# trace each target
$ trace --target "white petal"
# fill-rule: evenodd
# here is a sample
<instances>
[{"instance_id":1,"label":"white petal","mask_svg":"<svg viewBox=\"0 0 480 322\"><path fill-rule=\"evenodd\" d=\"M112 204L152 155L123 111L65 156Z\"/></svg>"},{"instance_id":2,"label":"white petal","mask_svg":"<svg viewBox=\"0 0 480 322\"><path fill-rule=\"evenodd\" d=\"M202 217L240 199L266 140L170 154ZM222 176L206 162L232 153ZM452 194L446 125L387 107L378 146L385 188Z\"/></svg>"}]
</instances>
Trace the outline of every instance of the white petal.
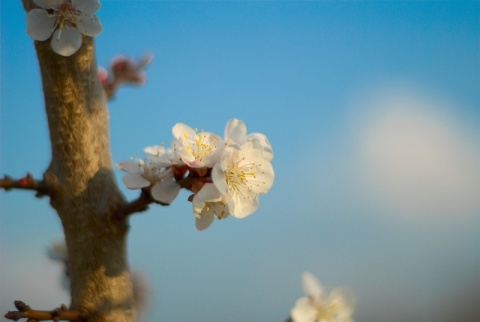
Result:
<instances>
[{"instance_id":1,"label":"white petal","mask_svg":"<svg viewBox=\"0 0 480 322\"><path fill-rule=\"evenodd\" d=\"M225 218L229 216L230 212L226 202L226 196L225 199L225 203L223 200L219 202L211 202L207 205L210 207L210 213L212 213L220 220Z\"/></svg>"},{"instance_id":2,"label":"white petal","mask_svg":"<svg viewBox=\"0 0 480 322\"><path fill-rule=\"evenodd\" d=\"M240 154L240 147L236 145L230 145L225 147L222 154L220 163L223 170L227 170L228 169L239 161L242 157Z\"/></svg>"},{"instance_id":3,"label":"white petal","mask_svg":"<svg viewBox=\"0 0 480 322\"><path fill-rule=\"evenodd\" d=\"M197 229L201 231L207 228L211 225L214 220L215 217L216 216L203 214L202 216L201 214L199 219L197 216L195 224Z\"/></svg>"},{"instance_id":4,"label":"white petal","mask_svg":"<svg viewBox=\"0 0 480 322\"><path fill-rule=\"evenodd\" d=\"M35 4L36 4L42 8L46 9L55 8L59 7L61 5L66 1L64 0L33 0Z\"/></svg>"},{"instance_id":5,"label":"white petal","mask_svg":"<svg viewBox=\"0 0 480 322\"><path fill-rule=\"evenodd\" d=\"M238 160L242 159L253 160L259 159L263 159L263 147L256 141L248 141L241 145L240 147L240 151L239 155Z\"/></svg>"},{"instance_id":6,"label":"white petal","mask_svg":"<svg viewBox=\"0 0 480 322\"><path fill-rule=\"evenodd\" d=\"M242 144L244 143L246 139L246 135L247 131L245 123L243 121L236 119L231 119L227 124L225 128L225 132L224 135L225 141L229 141L230 140L237 144Z\"/></svg>"},{"instance_id":7,"label":"white petal","mask_svg":"<svg viewBox=\"0 0 480 322\"><path fill-rule=\"evenodd\" d=\"M182 138L188 140L193 140L196 136L196 132L190 127L189 126L182 123L177 123L172 129L172 133L175 138L178 139Z\"/></svg>"},{"instance_id":8,"label":"white petal","mask_svg":"<svg viewBox=\"0 0 480 322\"><path fill-rule=\"evenodd\" d=\"M298 299L296 303L294 308L291 311L291 317L294 322L315 322L316 320L316 316L317 312L315 308L312 304L309 298L305 297L301 297L303 298Z\"/></svg>"},{"instance_id":9,"label":"white petal","mask_svg":"<svg viewBox=\"0 0 480 322\"><path fill-rule=\"evenodd\" d=\"M212 179L216 187L220 192L224 194L226 193L228 188L226 180L225 172L222 168L220 164L216 164L212 170Z\"/></svg>"},{"instance_id":10,"label":"white petal","mask_svg":"<svg viewBox=\"0 0 480 322\"><path fill-rule=\"evenodd\" d=\"M127 188L132 189L139 189L141 188L150 186L151 183L141 175L139 174L133 174L129 173L125 175L124 174L123 181L124 183Z\"/></svg>"},{"instance_id":11,"label":"white petal","mask_svg":"<svg viewBox=\"0 0 480 322\"><path fill-rule=\"evenodd\" d=\"M117 167L121 170L130 173L135 174L139 173L143 173L142 169L137 163L130 161L123 161L119 163L118 162Z\"/></svg>"},{"instance_id":12,"label":"white petal","mask_svg":"<svg viewBox=\"0 0 480 322\"><path fill-rule=\"evenodd\" d=\"M166 204L170 204L177 196L181 188L179 184L174 180L170 180L166 181L162 181L158 182L152 187L151 192L152 197L157 200L161 202Z\"/></svg>"},{"instance_id":13,"label":"white petal","mask_svg":"<svg viewBox=\"0 0 480 322\"><path fill-rule=\"evenodd\" d=\"M219 145L220 146L209 153L202 161L206 167L212 168L218 163L220 163L223 151L225 147L223 144L223 140Z\"/></svg>"},{"instance_id":14,"label":"white petal","mask_svg":"<svg viewBox=\"0 0 480 322\"><path fill-rule=\"evenodd\" d=\"M144 148L144 152L150 156L153 156L158 157L162 155L166 154L166 150L164 146L152 146Z\"/></svg>"},{"instance_id":15,"label":"white petal","mask_svg":"<svg viewBox=\"0 0 480 322\"><path fill-rule=\"evenodd\" d=\"M221 200L222 199L222 195L218 189L217 189L213 183L205 183L202 188L202 189L196 194L204 200L210 202L216 202Z\"/></svg>"},{"instance_id":16,"label":"white petal","mask_svg":"<svg viewBox=\"0 0 480 322\"><path fill-rule=\"evenodd\" d=\"M51 35L54 29L54 26L56 21L56 17L49 16L48 12L42 9L32 9L27 15L26 19L27 29L27 33L31 38L35 40L42 41L47 40Z\"/></svg>"},{"instance_id":17,"label":"white petal","mask_svg":"<svg viewBox=\"0 0 480 322\"><path fill-rule=\"evenodd\" d=\"M65 27L61 30L56 30L52 37L51 41L51 45L53 50L60 55L67 57L73 55L81 47L82 41L82 36L78 30L74 28Z\"/></svg>"},{"instance_id":18,"label":"white petal","mask_svg":"<svg viewBox=\"0 0 480 322\"><path fill-rule=\"evenodd\" d=\"M258 195L255 194L247 190L248 191L242 191L242 193L237 193L228 196L228 206L231 215L237 218L243 218L255 212L259 205L258 199Z\"/></svg>"},{"instance_id":19,"label":"white petal","mask_svg":"<svg viewBox=\"0 0 480 322\"><path fill-rule=\"evenodd\" d=\"M355 302L354 295L346 289L337 288L333 290L327 298L326 305L330 310L335 312L335 316L342 321L348 321L351 316L353 312L354 302Z\"/></svg>"},{"instance_id":20,"label":"white petal","mask_svg":"<svg viewBox=\"0 0 480 322\"><path fill-rule=\"evenodd\" d=\"M255 177L249 180L249 188L253 191L258 194L266 193L270 189L273 184L274 180L274 171L271 163L266 160L258 159L260 160L251 160L250 162L255 164L252 170L254 171Z\"/></svg>"},{"instance_id":21,"label":"white petal","mask_svg":"<svg viewBox=\"0 0 480 322\"><path fill-rule=\"evenodd\" d=\"M99 10L101 6L99 1L97 0L72 0L72 3L75 8L83 13L92 14Z\"/></svg>"},{"instance_id":22,"label":"white petal","mask_svg":"<svg viewBox=\"0 0 480 322\"><path fill-rule=\"evenodd\" d=\"M192 201L194 212L196 214L200 214L205 206L206 202L216 202L222 200L222 195L215 186L214 184L210 183L206 183L195 195Z\"/></svg>"},{"instance_id":23,"label":"white petal","mask_svg":"<svg viewBox=\"0 0 480 322\"><path fill-rule=\"evenodd\" d=\"M262 147L264 151L263 156L263 158L269 161L273 160L273 150L266 136L260 133L252 133L247 136L247 140L253 140L259 142L259 143Z\"/></svg>"},{"instance_id":24,"label":"white petal","mask_svg":"<svg viewBox=\"0 0 480 322\"><path fill-rule=\"evenodd\" d=\"M102 26L97 16L93 16L89 14L80 14L78 17L76 22L78 30L85 35L93 37L98 35L102 30Z\"/></svg>"},{"instance_id":25,"label":"white petal","mask_svg":"<svg viewBox=\"0 0 480 322\"><path fill-rule=\"evenodd\" d=\"M320 300L322 296L323 292L323 290L322 286L314 275L308 272L304 272L302 276L302 286L305 292L310 296L317 300Z\"/></svg>"}]
</instances>

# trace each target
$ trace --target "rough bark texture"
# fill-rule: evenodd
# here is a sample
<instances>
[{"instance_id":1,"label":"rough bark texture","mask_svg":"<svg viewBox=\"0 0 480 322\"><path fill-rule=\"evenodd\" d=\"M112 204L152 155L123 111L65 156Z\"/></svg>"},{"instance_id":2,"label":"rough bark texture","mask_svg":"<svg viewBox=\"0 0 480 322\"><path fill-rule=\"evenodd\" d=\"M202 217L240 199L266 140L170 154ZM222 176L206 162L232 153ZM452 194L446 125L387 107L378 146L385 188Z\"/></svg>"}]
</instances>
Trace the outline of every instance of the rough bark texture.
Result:
<instances>
[{"instance_id":1,"label":"rough bark texture","mask_svg":"<svg viewBox=\"0 0 480 322\"><path fill-rule=\"evenodd\" d=\"M98 80L93 41L91 37L84 37L81 49L71 57L63 57L53 52L49 40L35 43L41 74L50 135L52 156L50 165L44 175L44 181L55 191L51 197L52 207L57 211L63 226L69 254L69 269L71 281L71 308L80 310L86 317L89 322L110 321L122 322L133 321L133 306L132 287L128 268L126 252L127 221L115 222L111 220L113 211L125 203L114 180L109 142L108 114L106 99ZM32 8L32 0L22 0L27 11Z\"/></svg>"}]
</instances>

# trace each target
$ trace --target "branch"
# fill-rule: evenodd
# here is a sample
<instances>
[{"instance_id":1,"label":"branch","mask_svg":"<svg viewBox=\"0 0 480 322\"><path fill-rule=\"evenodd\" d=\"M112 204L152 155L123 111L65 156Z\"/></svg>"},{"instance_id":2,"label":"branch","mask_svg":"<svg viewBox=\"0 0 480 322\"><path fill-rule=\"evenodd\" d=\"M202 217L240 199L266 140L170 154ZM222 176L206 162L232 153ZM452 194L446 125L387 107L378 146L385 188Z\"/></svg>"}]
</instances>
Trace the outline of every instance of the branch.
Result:
<instances>
[{"instance_id":1,"label":"branch","mask_svg":"<svg viewBox=\"0 0 480 322\"><path fill-rule=\"evenodd\" d=\"M14 304L18 311L10 311L5 314L5 318L16 321L23 318L27 318L27 322L32 322L52 320L56 322L61 320L72 321L82 321L81 313L76 310L69 310L64 304L61 307L51 311L33 310L28 305L21 301L15 301Z\"/></svg>"},{"instance_id":2,"label":"branch","mask_svg":"<svg viewBox=\"0 0 480 322\"><path fill-rule=\"evenodd\" d=\"M113 214L112 219L116 221L122 221L130 215L140 212L146 211L149 205L153 203L158 203L162 205L166 205L168 204L161 203L156 200L151 196L149 188L143 188L139 197L136 199L128 203L126 203L119 207Z\"/></svg>"},{"instance_id":3,"label":"branch","mask_svg":"<svg viewBox=\"0 0 480 322\"><path fill-rule=\"evenodd\" d=\"M0 187L7 191L13 189L33 190L37 192L35 197L42 197L46 195L51 195L51 191L45 182L36 180L29 172L26 176L16 180L7 175L4 178L0 179Z\"/></svg>"}]
</instances>

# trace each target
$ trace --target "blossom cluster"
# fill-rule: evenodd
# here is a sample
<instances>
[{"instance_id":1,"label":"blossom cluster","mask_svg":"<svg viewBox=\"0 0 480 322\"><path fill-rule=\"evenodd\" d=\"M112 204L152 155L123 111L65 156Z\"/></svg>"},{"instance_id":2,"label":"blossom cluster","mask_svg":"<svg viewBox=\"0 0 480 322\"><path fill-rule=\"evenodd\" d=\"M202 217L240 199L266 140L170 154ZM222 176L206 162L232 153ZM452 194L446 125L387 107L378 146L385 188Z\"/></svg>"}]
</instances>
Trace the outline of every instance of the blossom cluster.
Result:
<instances>
[{"instance_id":1,"label":"blossom cluster","mask_svg":"<svg viewBox=\"0 0 480 322\"><path fill-rule=\"evenodd\" d=\"M170 148L166 149L164 145L148 147L144 149L147 158L120 162L117 166L126 173L122 180L128 189L147 189L153 198L163 204L170 204L178 194L182 187L193 192L189 199L192 203L193 211L196 218L196 227L200 230L208 228L215 219L223 219L231 215L237 218L242 218L253 213L259 206L259 195L267 192L273 184L274 172L270 161L273 159L273 151L269 142L265 135L258 133L247 134L247 129L245 123L237 119L232 119L227 123L223 138L215 134L194 129L182 123L176 124L171 131L174 137Z\"/></svg>"},{"instance_id":2,"label":"blossom cluster","mask_svg":"<svg viewBox=\"0 0 480 322\"><path fill-rule=\"evenodd\" d=\"M144 85L146 77L145 68L150 64L153 59L153 54L145 54L137 62L128 57L124 56L117 56L112 59L108 70L102 67L98 67L98 77L103 88L109 98L113 96L119 86L123 84L140 85Z\"/></svg>"},{"instance_id":3,"label":"blossom cluster","mask_svg":"<svg viewBox=\"0 0 480 322\"><path fill-rule=\"evenodd\" d=\"M291 311L291 317L294 322L353 322L352 315L353 312L352 301L347 301L342 291L338 289L334 289L330 294L326 294L322 286L315 276L308 272L304 272L302 279L302 287L307 294L308 295L297 300L295 306Z\"/></svg>"},{"instance_id":4,"label":"blossom cluster","mask_svg":"<svg viewBox=\"0 0 480 322\"><path fill-rule=\"evenodd\" d=\"M39 41L44 41L51 38L51 46L54 52L63 56L71 56L82 46L82 34L88 36L93 37L99 34L102 30L102 26L98 18L93 14L100 9L100 4L98 0L32 0L39 7L31 10L26 16L27 34L33 39Z\"/></svg>"}]
</instances>

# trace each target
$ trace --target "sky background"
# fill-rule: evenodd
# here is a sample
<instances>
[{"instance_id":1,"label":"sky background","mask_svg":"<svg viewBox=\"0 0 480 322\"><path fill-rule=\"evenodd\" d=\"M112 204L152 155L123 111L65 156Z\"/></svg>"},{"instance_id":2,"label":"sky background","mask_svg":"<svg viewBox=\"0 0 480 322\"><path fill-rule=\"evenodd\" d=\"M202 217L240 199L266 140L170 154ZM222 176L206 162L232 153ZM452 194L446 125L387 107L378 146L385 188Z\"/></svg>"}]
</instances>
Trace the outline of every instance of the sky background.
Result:
<instances>
[{"instance_id":1,"label":"sky background","mask_svg":"<svg viewBox=\"0 0 480 322\"><path fill-rule=\"evenodd\" d=\"M149 287L150 309L145 321L284 321L297 299L302 296L301 275L305 270L314 273L328 290L342 285L355 295L355 320L368 322L421 321L472 321L479 316L480 280L480 2L404 2L238 1L234 2L105 1L97 14L105 30L95 39L98 64L106 67L113 56L121 54L136 58L145 53L154 53L144 88L122 87L110 104L112 161L124 161L150 145L171 141L171 128L177 121L222 135L227 121L235 117L245 121L249 132L262 132L269 138L274 150L275 183L268 194L261 196L259 210L247 218L216 221L207 231L197 232L187 192L182 192L170 207L155 206L131 219L129 254L132 269L140 275ZM25 31L25 15L19 1L1 1L1 56L0 173L20 178L28 171L39 179L48 165L50 153L40 78L33 43ZM61 226L47 199L36 199L31 192L1 191L0 202L0 312L13 310L13 300L20 299L36 308L49 309L69 302L69 294L61 286L62 266L45 256L48 245L62 238ZM131 201L137 194L122 187L126 197ZM119 184L123 173L115 171Z\"/></svg>"}]
</instances>

